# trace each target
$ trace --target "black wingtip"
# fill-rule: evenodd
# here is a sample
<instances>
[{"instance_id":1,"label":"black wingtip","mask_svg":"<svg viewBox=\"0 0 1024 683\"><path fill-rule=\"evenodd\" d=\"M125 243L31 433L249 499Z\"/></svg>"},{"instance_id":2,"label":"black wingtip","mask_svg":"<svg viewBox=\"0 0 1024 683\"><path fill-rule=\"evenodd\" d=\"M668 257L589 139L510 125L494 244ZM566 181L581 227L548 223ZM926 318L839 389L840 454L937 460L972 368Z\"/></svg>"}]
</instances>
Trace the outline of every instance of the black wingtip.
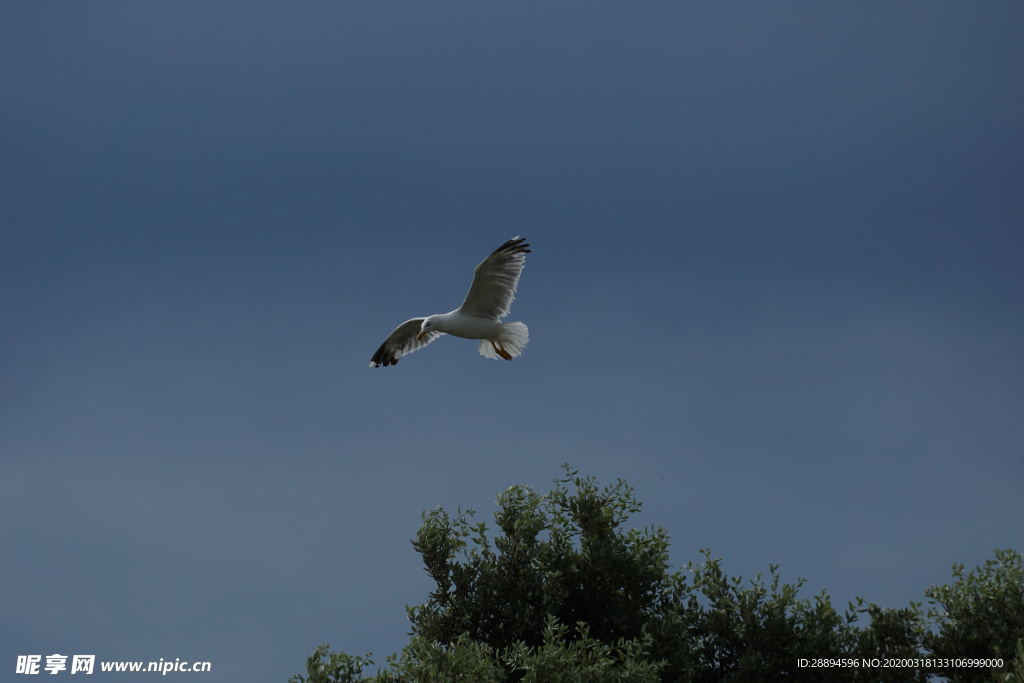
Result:
<instances>
[{"instance_id":1,"label":"black wingtip","mask_svg":"<svg viewBox=\"0 0 1024 683\"><path fill-rule=\"evenodd\" d=\"M386 350L386 342L377 350L371 359L371 363L374 368L397 364L398 358L394 356Z\"/></svg>"},{"instance_id":2,"label":"black wingtip","mask_svg":"<svg viewBox=\"0 0 1024 683\"><path fill-rule=\"evenodd\" d=\"M494 255L502 252L519 253L531 253L530 244L525 243L526 239L517 236L509 240L494 251L491 255Z\"/></svg>"}]
</instances>

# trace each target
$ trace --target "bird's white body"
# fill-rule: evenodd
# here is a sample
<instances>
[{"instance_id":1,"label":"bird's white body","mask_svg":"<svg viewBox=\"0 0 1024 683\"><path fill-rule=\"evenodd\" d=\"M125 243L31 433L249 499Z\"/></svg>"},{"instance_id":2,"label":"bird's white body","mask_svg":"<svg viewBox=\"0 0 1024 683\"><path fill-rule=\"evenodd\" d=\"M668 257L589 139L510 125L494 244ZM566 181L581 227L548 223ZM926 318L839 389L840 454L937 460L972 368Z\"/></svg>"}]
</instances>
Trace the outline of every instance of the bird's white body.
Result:
<instances>
[{"instance_id":1,"label":"bird's white body","mask_svg":"<svg viewBox=\"0 0 1024 683\"><path fill-rule=\"evenodd\" d=\"M492 359L502 358L509 360L522 354L528 342L528 327L520 322L504 323L491 319L466 314L460 309L447 313L430 316L426 319L431 321L431 328L443 333L463 338L480 340L479 347L479 354Z\"/></svg>"},{"instance_id":2,"label":"bird's white body","mask_svg":"<svg viewBox=\"0 0 1024 683\"><path fill-rule=\"evenodd\" d=\"M497 337L503 324L496 320L478 317L464 314L459 308L448 313L428 316L435 330L454 336L469 339L488 339Z\"/></svg>"},{"instance_id":3,"label":"bird's white body","mask_svg":"<svg viewBox=\"0 0 1024 683\"><path fill-rule=\"evenodd\" d=\"M476 267L473 283L461 307L448 313L410 319L398 327L379 348L370 362L370 368L397 364L400 357L421 348L444 334L465 338L479 340L479 353L488 358L509 360L522 354L528 342L528 328L522 322L502 323L501 318L508 315L529 246L517 236L500 247Z\"/></svg>"}]
</instances>

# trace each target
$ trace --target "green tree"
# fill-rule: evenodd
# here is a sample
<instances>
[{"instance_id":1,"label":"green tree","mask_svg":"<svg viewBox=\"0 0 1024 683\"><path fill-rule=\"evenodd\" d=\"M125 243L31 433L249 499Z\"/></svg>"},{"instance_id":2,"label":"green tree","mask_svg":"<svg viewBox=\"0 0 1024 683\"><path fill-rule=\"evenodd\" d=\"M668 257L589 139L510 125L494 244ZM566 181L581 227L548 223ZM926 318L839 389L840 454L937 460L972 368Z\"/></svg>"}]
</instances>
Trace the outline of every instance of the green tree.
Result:
<instances>
[{"instance_id":1,"label":"green tree","mask_svg":"<svg viewBox=\"0 0 1024 683\"><path fill-rule=\"evenodd\" d=\"M1018 639L1013 660L1007 664L1004 671L993 671L993 681L996 683L1024 683L1024 639Z\"/></svg>"},{"instance_id":2,"label":"green tree","mask_svg":"<svg viewBox=\"0 0 1024 683\"><path fill-rule=\"evenodd\" d=\"M321 644L307 660L306 664L307 676L295 675L289 678L289 683L350 683L363 680L362 675L363 668L374 663L368 656L352 656L342 652L331 652L328 644Z\"/></svg>"},{"instance_id":3,"label":"green tree","mask_svg":"<svg viewBox=\"0 0 1024 683\"><path fill-rule=\"evenodd\" d=\"M1007 666L1013 661L1019 640L1024 639L1024 556L1012 550L996 550L994 559L987 560L984 566L965 572L963 564L954 565L952 569L955 580L953 584L927 588L925 595L934 605L927 612L936 628L925 636L925 646L936 658L969 659L1002 658ZM991 680L988 669L953 667L940 672L954 683Z\"/></svg>"},{"instance_id":4,"label":"green tree","mask_svg":"<svg viewBox=\"0 0 1024 683\"><path fill-rule=\"evenodd\" d=\"M463 633L500 651L519 642L535 647L543 643L549 614L563 624L587 623L591 637L606 643L642 638L642 629L660 602L673 601L677 578L669 572L667 532L660 528L637 530L622 527L629 515L641 509L630 488L622 481L600 490L592 478L578 478L572 471L545 497L526 487L515 486L500 494L495 519L501 534L491 542L485 524L470 525L471 510L452 518L441 509L426 514L413 544L437 586L427 603L408 612L415 634L436 642L451 643ZM564 485L570 481L577 489L571 494Z\"/></svg>"},{"instance_id":5,"label":"green tree","mask_svg":"<svg viewBox=\"0 0 1024 683\"><path fill-rule=\"evenodd\" d=\"M700 563L673 569L668 559L669 536L661 527L630 528L626 522L642 507L623 480L604 487L566 467L566 473L546 495L525 486L514 486L499 495L495 536L470 510L451 516L440 508L424 513L413 543L436 586L424 604L407 609L412 628L411 642L376 675L365 679L362 670L373 663L368 656L352 657L321 646L307 662L307 678L292 676L292 683L491 681L589 681L722 683L732 681L926 681L925 671L855 666L820 668L799 665L802 660L847 660L924 657L923 644L945 653L964 639L973 622L950 625L950 620L994 618L1000 623L985 625L978 652L997 643L1010 659L1019 633L1020 556L1001 554L978 575L960 572L957 586L930 590L928 596L943 605L944 612L931 614L939 629L927 633L920 603L890 610L858 599L840 614L825 591L809 600L798 595L804 580L782 584L776 566L769 566L770 579L729 577L708 550ZM995 591L992 598L973 595L977 590ZM856 622L865 614L870 622L863 627Z\"/></svg>"}]
</instances>

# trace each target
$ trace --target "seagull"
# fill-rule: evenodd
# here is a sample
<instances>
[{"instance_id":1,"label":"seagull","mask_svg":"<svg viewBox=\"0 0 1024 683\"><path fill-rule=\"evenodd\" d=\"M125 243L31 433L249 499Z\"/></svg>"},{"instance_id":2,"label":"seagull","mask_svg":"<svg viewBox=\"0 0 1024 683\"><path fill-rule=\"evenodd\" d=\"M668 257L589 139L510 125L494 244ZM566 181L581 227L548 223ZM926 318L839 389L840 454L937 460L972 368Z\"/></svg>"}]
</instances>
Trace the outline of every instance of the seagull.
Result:
<instances>
[{"instance_id":1,"label":"seagull","mask_svg":"<svg viewBox=\"0 0 1024 683\"><path fill-rule=\"evenodd\" d=\"M521 322L501 323L500 319L508 315L525 262L525 255L531 251L523 238L516 236L502 245L475 267L472 285L461 307L451 312L410 319L397 327L373 355L369 367L396 365L401 356L414 352L445 334L479 341L479 354L488 358L510 360L521 355L528 342L528 327Z\"/></svg>"}]
</instances>

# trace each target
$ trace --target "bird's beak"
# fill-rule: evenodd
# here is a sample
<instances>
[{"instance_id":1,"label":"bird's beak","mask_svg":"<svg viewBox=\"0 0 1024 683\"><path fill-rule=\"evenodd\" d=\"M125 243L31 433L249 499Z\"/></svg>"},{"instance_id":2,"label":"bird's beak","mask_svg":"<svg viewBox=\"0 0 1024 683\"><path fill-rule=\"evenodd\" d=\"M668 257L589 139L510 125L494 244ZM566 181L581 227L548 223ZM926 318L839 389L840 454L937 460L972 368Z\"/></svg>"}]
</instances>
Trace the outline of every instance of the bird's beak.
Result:
<instances>
[{"instance_id":1,"label":"bird's beak","mask_svg":"<svg viewBox=\"0 0 1024 683\"><path fill-rule=\"evenodd\" d=\"M424 334L424 332L422 331L417 335L416 340L419 341L420 341Z\"/></svg>"}]
</instances>

